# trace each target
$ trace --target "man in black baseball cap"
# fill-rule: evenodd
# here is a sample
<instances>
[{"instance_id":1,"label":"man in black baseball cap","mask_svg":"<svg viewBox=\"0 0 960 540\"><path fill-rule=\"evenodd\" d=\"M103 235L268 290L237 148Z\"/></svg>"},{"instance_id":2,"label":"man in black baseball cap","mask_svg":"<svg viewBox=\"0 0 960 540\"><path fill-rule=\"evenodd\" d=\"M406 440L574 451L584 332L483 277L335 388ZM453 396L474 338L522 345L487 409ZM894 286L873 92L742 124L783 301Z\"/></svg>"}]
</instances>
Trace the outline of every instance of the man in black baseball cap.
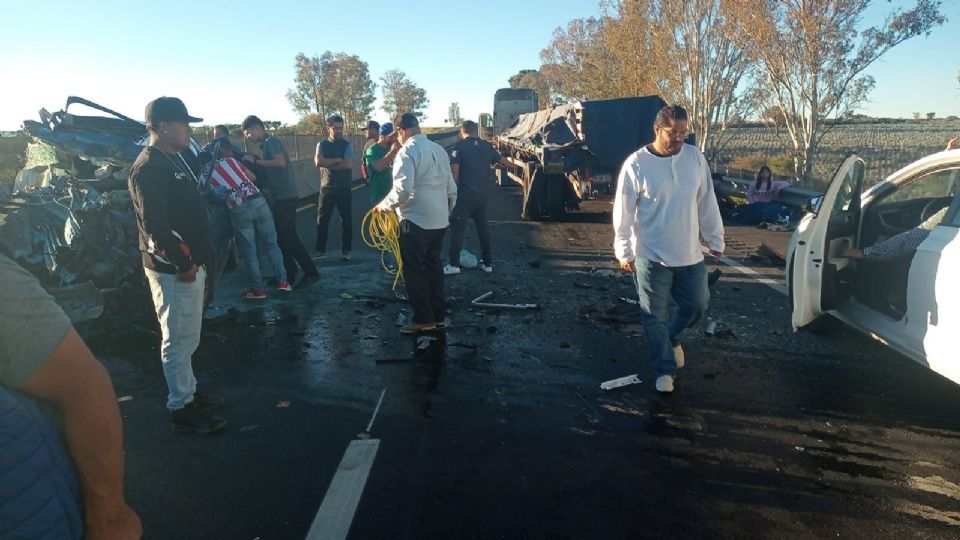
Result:
<instances>
[{"instance_id":1,"label":"man in black baseball cap","mask_svg":"<svg viewBox=\"0 0 960 540\"><path fill-rule=\"evenodd\" d=\"M202 122L204 119L189 115L183 102L179 98L169 97L160 97L147 104L145 112L146 120L147 124L155 124L162 121L178 121L190 123Z\"/></svg>"},{"instance_id":2,"label":"man in black baseball cap","mask_svg":"<svg viewBox=\"0 0 960 540\"><path fill-rule=\"evenodd\" d=\"M197 383L192 366L192 357L200 341L207 264L212 262L211 238L206 204L201 196L199 174L182 156L189 147L192 130L188 123L202 120L188 114L183 102L177 98L161 97L146 105L145 114L150 140L131 167L128 184L137 220L144 269L151 291L161 329L161 358L168 389L167 405L174 430L193 433L211 433L224 428L226 421L208 412L223 405L223 398L197 392Z\"/></svg>"}]
</instances>

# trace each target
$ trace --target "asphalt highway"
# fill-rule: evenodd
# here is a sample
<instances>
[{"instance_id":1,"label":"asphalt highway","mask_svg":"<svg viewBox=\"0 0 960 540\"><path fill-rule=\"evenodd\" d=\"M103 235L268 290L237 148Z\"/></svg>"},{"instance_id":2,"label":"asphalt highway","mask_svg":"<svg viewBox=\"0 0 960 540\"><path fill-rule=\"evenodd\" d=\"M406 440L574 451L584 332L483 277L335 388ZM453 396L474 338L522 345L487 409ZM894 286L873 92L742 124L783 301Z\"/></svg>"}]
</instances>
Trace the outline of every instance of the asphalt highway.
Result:
<instances>
[{"instance_id":1,"label":"asphalt highway","mask_svg":"<svg viewBox=\"0 0 960 540\"><path fill-rule=\"evenodd\" d=\"M213 437L186 436L169 430L155 320L104 321L88 340L113 377L125 423L127 489L130 503L142 515L146 539L298 539L331 537L405 539L460 538L957 538L960 526L960 387L842 325L820 335L791 332L787 297L763 281L782 284L783 268L755 253L759 243L773 240L747 228L728 230L730 262L748 267L747 271L711 259L708 264L725 272L713 289L709 318L690 330L684 344L687 360L671 396L657 395L645 356L643 329L634 321L632 280L614 270L608 203L591 203L565 223L519 221L519 192L498 188L491 202L496 263L490 276L474 270L447 279L452 327L421 340L396 331L409 308L394 295L377 253L363 246L357 229L353 261L331 257L320 263L321 283L315 288L251 305L236 298L243 281L231 272L217 292L215 317L207 321L195 364L201 388L225 395L227 430ZM490 303L538 303L538 310L480 309L470 302L490 290ZM300 231L312 248L314 208L304 206ZM601 382L635 373L642 383L602 391ZM369 205L365 188L354 192L354 229ZM334 224L327 253L339 254L339 228ZM710 321L717 322L713 336L704 333ZM478 251L472 232L467 248Z\"/></svg>"}]
</instances>

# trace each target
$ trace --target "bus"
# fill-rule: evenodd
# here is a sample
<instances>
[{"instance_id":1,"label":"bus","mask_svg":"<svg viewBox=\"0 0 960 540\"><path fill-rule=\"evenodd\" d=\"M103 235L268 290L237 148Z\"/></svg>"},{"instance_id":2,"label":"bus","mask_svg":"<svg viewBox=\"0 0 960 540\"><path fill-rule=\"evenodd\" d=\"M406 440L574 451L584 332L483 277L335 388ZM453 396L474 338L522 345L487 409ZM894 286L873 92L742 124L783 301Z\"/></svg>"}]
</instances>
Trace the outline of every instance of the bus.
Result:
<instances>
[{"instance_id":1,"label":"bus","mask_svg":"<svg viewBox=\"0 0 960 540\"><path fill-rule=\"evenodd\" d=\"M493 116L493 135L497 136L511 126L521 114L538 111L538 97L535 90L528 88L501 88L496 91L494 99Z\"/></svg>"},{"instance_id":2,"label":"bus","mask_svg":"<svg viewBox=\"0 0 960 540\"><path fill-rule=\"evenodd\" d=\"M479 128L479 136L483 139L489 141L493 139L494 128L493 117L490 113L481 113L479 116L479 120L478 124Z\"/></svg>"}]
</instances>

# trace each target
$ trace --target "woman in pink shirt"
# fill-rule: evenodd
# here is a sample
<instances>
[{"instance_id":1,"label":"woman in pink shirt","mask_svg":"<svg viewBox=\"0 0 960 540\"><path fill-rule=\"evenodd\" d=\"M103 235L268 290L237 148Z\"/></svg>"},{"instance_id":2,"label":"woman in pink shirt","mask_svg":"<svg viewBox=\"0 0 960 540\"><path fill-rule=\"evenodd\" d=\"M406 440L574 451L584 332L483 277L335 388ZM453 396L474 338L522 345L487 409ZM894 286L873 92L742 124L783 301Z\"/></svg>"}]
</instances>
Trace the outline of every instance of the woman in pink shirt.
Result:
<instances>
[{"instance_id":1,"label":"woman in pink shirt","mask_svg":"<svg viewBox=\"0 0 960 540\"><path fill-rule=\"evenodd\" d=\"M784 204L775 201L782 190L791 185L788 181L772 180L772 173L769 167L763 165L756 175L756 181L748 188L747 193L748 204L737 209L732 218L735 222L743 224L757 224L765 221L770 222L776 222L785 218L790 219L792 213Z\"/></svg>"}]
</instances>

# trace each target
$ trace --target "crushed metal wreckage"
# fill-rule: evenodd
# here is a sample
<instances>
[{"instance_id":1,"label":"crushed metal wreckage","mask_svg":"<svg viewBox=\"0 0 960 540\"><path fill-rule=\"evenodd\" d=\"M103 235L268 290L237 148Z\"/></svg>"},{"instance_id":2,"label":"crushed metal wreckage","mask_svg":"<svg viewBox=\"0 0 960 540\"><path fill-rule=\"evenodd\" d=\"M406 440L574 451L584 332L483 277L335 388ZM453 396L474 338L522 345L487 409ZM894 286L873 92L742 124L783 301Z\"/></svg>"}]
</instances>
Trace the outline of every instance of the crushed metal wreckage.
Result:
<instances>
[{"instance_id":1,"label":"crushed metal wreckage","mask_svg":"<svg viewBox=\"0 0 960 540\"><path fill-rule=\"evenodd\" d=\"M17 174L11 194L0 193L0 249L36 276L75 322L97 318L103 313L106 305L127 310L146 294L138 243L137 226L127 186L129 168L148 139L144 124L82 98L69 97L64 110L52 113L40 110L40 121L24 121L24 130L33 137L27 148L24 168ZM68 113L67 109L74 104L85 105L110 116L82 116Z\"/></svg>"}]
</instances>

